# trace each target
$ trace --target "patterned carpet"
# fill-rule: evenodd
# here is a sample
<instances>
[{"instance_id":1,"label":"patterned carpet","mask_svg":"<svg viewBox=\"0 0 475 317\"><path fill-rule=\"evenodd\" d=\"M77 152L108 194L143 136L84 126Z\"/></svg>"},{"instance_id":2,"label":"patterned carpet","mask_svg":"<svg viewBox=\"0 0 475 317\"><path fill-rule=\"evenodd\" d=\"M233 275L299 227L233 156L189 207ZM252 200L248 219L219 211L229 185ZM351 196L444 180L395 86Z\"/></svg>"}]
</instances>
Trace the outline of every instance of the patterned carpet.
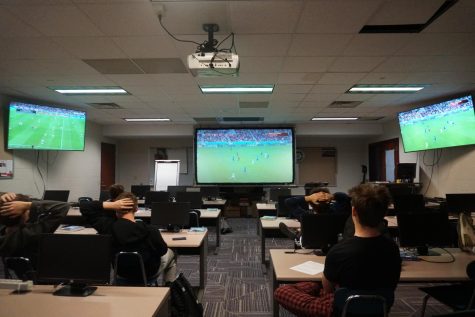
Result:
<instances>
[{"instance_id":1,"label":"patterned carpet","mask_svg":"<svg viewBox=\"0 0 475 317\"><path fill-rule=\"evenodd\" d=\"M215 243L215 233L211 227L209 235L208 278L207 284L202 302L205 310L205 316L211 317L238 316L243 317L247 316L264 317L272 316L272 303L270 299L271 285L271 279L263 271L260 261L260 239L256 233L256 219L250 218L229 218L228 221L234 232L221 236L221 245L218 256L213 254ZM396 299L390 314L391 317L419 316L424 294L417 288L427 284L401 284L396 291ZM183 272L194 286L198 284L198 256L180 256L178 260L178 270ZM273 248L292 248L292 242L284 238L271 238L266 240L266 250ZM447 307L431 299L425 313L425 317L450 311ZM280 316L295 316L281 308ZM269 254L267 250L267 259Z\"/></svg>"}]
</instances>

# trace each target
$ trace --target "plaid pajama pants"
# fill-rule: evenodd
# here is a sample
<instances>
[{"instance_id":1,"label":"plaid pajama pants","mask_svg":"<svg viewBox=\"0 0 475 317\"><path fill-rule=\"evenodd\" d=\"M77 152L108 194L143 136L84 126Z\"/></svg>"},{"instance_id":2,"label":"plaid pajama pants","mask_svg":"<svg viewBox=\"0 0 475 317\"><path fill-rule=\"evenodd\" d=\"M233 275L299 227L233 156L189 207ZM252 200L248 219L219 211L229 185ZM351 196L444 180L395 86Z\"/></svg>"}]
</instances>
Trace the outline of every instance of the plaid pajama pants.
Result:
<instances>
[{"instance_id":1,"label":"plaid pajama pants","mask_svg":"<svg viewBox=\"0 0 475 317\"><path fill-rule=\"evenodd\" d=\"M333 293L326 293L321 286L321 284L313 282L301 282L299 283L282 285L275 290L274 295L275 300L283 307L294 314L300 317L330 317L332 313L333 303Z\"/></svg>"}]
</instances>

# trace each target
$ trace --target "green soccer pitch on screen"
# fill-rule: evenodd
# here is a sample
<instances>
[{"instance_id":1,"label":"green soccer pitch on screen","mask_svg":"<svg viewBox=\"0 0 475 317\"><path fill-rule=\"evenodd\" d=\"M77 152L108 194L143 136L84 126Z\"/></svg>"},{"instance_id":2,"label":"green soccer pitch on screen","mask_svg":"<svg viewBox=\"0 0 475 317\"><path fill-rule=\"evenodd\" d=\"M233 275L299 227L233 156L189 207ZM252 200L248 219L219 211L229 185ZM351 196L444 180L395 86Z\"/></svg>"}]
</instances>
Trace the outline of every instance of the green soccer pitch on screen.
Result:
<instances>
[{"instance_id":1,"label":"green soccer pitch on screen","mask_svg":"<svg viewBox=\"0 0 475 317\"><path fill-rule=\"evenodd\" d=\"M398 118L405 152L410 152L442 148L475 144L475 115L472 97L470 95L411 110L399 113Z\"/></svg>"},{"instance_id":2,"label":"green soccer pitch on screen","mask_svg":"<svg viewBox=\"0 0 475 317\"><path fill-rule=\"evenodd\" d=\"M294 182L294 136L292 128L243 128L209 129L201 128L195 130L195 171L197 184L290 184Z\"/></svg>"},{"instance_id":3,"label":"green soccer pitch on screen","mask_svg":"<svg viewBox=\"0 0 475 317\"><path fill-rule=\"evenodd\" d=\"M80 151L84 150L85 140L85 134L86 116L85 112L14 101L9 106L8 134L7 145L8 149L52 150L69 150Z\"/></svg>"}]
</instances>

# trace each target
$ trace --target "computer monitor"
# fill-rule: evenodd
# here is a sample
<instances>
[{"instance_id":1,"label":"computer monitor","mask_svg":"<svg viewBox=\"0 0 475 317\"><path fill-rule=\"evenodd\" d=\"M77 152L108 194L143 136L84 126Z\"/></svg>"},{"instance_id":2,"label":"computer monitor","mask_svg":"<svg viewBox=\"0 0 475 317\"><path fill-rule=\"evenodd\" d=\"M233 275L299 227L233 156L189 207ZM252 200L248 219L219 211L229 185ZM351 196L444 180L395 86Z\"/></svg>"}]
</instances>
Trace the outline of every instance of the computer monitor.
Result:
<instances>
[{"instance_id":1,"label":"computer monitor","mask_svg":"<svg viewBox=\"0 0 475 317\"><path fill-rule=\"evenodd\" d=\"M169 202L170 200L170 196L168 192L162 191L150 191L145 194L145 207L151 208L153 202Z\"/></svg>"},{"instance_id":2,"label":"computer monitor","mask_svg":"<svg viewBox=\"0 0 475 317\"><path fill-rule=\"evenodd\" d=\"M406 182L412 183L414 179L416 176L416 163L398 163L396 167L396 179L400 179Z\"/></svg>"},{"instance_id":3,"label":"computer monitor","mask_svg":"<svg viewBox=\"0 0 475 317\"><path fill-rule=\"evenodd\" d=\"M219 187L217 186L205 186L200 188L200 191L203 199L212 200L216 199L220 197Z\"/></svg>"},{"instance_id":4,"label":"computer monitor","mask_svg":"<svg viewBox=\"0 0 475 317\"><path fill-rule=\"evenodd\" d=\"M149 185L131 185L131 191L137 198L138 199L143 199L145 198L145 194L151 190L151 186Z\"/></svg>"},{"instance_id":5,"label":"computer monitor","mask_svg":"<svg viewBox=\"0 0 475 317\"><path fill-rule=\"evenodd\" d=\"M51 200L56 201L67 202L68 200L70 191L68 190L46 190L44 191L43 200Z\"/></svg>"},{"instance_id":6,"label":"computer monitor","mask_svg":"<svg viewBox=\"0 0 475 317\"><path fill-rule=\"evenodd\" d=\"M168 187L167 185L167 192L169 192L171 197L176 197L176 193L179 192L186 192L186 190L187 186L169 185Z\"/></svg>"},{"instance_id":7,"label":"computer monitor","mask_svg":"<svg viewBox=\"0 0 475 317\"><path fill-rule=\"evenodd\" d=\"M68 296L87 296L93 293L97 288L89 286L89 284L109 284L110 280L111 261L111 245L112 241L111 236L107 235L62 234L42 234L39 240L39 249L37 268L37 279L41 281L45 281L56 284L63 283L69 284L52 293L55 295Z\"/></svg>"},{"instance_id":8,"label":"computer monitor","mask_svg":"<svg viewBox=\"0 0 475 317\"><path fill-rule=\"evenodd\" d=\"M422 194L410 194L408 195L398 195L393 197L394 207L395 213L414 212L424 212L425 208L425 203L424 198Z\"/></svg>"},{"instance_id":9,"label":"computer monitor","mask_svg":"<svg viewBox=\"0 0 475 317\"><path fill-rule=\"evenodd\" d=\"M161 228L166 228L167 230L177 232L183 227L188 226L189 222L190 202L152 202L151 220L151 224L159 226Z\"/></svg>"},{"instance_id":10,"label":"computer monitor","mask_svg":"<svg viewBox=\"0 0 475 317\"><path fill-rule=\"evenodd\" d=\"M401 213L397 214L397 218L399 233L400 247L417 248L418 255L438 255L433 252L428 252L428 247L444 247L450 245L450 226L447 212L439 211L426 211L428 212L416 213Z\"/></svg>"},{"instance_id":11,"label":"computer monitor","mask_svg":"<svg viewBox=\"0 0 475 317\"><path fill-rule=\"evenodd\" d=\"M103 190L100 192L99 201L103 202L109 200L110 198L110 192L107 190Z\"/></svg>"},{"instance_id":12,"label":"computer monitor","mask_svg":"<svg viewBox=\"0 0 475 317\"><path fill-rule=\"evenodd\" d=\"M269 201L276 202L278 202L278 197L281 196L287 196L291 195L291 193L290 188L270 188L269 197Z\"/></svg>"},{"instance_id":13,"label":"computer monitor","mask_svg":"<svg viewBox=\"0 0 475 317\"><path fill-rule=\"evenodd\" d=\"M467 213L475 212L475 193L453 193L451 194L446 194L446 197L448 212L452 213L456 213L458 214L462 212Z\"/></svg>"},{"instance_id":14,"label":"computer monitor","mask_svg":"<svg viewBox=\"0 0 475 317\"><path fill-rule=\"evenodd\" d=\"M309 249L320 249L322 254L326 254L331 247L337 243L339 233L343 233L344 228L348 215L342 214L327 213L323 214L306 214L302 217L301 226L302 239L301 241L302 247Z\"/></svg>"},{"instance_id":15,"label":"computer monitor","mask_svg":"<svg viewBox=\"0 0 475 317\"><path fill-rule=\"evenodd\" d=\"M178 202L189 202L190 204L190 208L193 209L201 209L203 204L202 196L200 192L177 192L175 198L177 203Z\"/></svg>"}]
</instances>

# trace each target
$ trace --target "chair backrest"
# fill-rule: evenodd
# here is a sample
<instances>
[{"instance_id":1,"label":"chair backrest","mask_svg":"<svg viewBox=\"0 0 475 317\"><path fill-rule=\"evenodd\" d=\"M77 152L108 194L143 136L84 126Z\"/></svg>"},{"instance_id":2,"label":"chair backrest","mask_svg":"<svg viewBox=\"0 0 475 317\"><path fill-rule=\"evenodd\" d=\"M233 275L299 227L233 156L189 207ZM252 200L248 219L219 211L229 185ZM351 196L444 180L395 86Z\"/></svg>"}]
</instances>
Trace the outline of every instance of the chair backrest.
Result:
<instances>
[{"instance_id":1,"label":"chair backrest","mask_svg":"<svg viewBox=\"0 0 475 317\"><path fill-rule=\"evenodd\" d=\"M78 203L85 202L90 202L94 200L90 197L79 197L78 199Z\"/></svg>"},{"instance_id":2,"label":"chair backrest","mask_svg":"<svg viewBox=\"0 0 475 317\"><path fill-rule=\"evenodd\" d=\"M197 227L201 226L199 224L200 213L199 210L193 210L189 212L189 226L192 227Z\"/></svg>"},{"instance_id":3,"label":"chair backrest","mask_svg":"<svg viewBox=\"0 0 475 317\"><path fill-rule=\"evenodd\" d=\"M333 304L334 308L334 316L344 317L351 316L358 316L362 317L375 316L387 316L388 312L394 301L394 289L357 290L354 290L346 288L338 288L335 292L334 300Z\"/></svg>"},{"instance_id":4,"label":"chair backrest","mask_svg":"<svg viewBox=\"0 0 475 317\"><path fill-rule=\"evenodd\" d=\"M35 276L35 272L31 263L29 259L25 257L4 257L3 260L5 273L5 277L10 279L33 280Z\"/></svg>"},{"instance_id":5,"label":"chair backrest","mask_svg":"<svg viewBox=\"0 0 475 317\"><path fill-rule=\"evenodd\" d=\"M113 281L114 285L120 284L148 286L150 284L149 281L156 285L156 276L151 277L147 278L143 260L141 255L137 252L126 252L122 251L115 254L114 267L114 276Z\"/></svg>"}]
</instances>

